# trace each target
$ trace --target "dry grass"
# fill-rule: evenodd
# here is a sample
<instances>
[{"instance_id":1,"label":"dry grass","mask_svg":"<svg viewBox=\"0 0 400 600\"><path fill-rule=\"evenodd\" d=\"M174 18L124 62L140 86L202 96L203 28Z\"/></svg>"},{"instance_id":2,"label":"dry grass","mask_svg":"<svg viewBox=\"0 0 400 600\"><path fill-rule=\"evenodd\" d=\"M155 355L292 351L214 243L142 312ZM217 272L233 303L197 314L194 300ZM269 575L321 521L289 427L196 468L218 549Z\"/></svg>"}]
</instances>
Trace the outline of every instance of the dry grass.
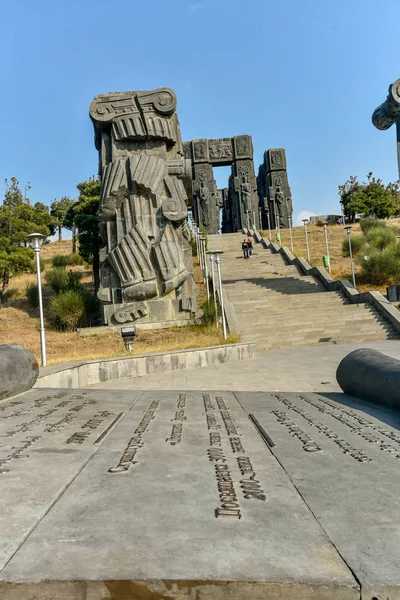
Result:
<instances>
[{"instance_id":1,"label":"dry grass","mask_svg":"<svg viewBox=\"0 0 400 600\"><path fill-rule=\"evenodd\" d=\"M31 283L36 283L36 274L23 274L10 280L10 288L14 290L13 298L5 308L0 309L0 344L19 344L30 350L40 360L39 317L38 309L31 309L25 297L26 287ZM49 365L79 360L86 360L116 356L132 355L125 350L119 333L112 333L94 336L82 337L73 332L63 332L52 330L46 323L47 359ZM139 354L218 345L226 343L235 343L241 340L236 336L231 336L224 342L221 327L204 325L139 332L132 354ZM51 264L51 260L55 255L71 253L71 241L51 243L43 247L41 255L48 262L47 269ZM199 288L198 307L206 300L206 293L197 259L195 259L195 280ZM54 297L54 292L46 285L43 278L44 310L46 314L50 300ZM83 267L72 267L73 270L82 270L86 272L84 280L91 287L91 274Z\"/></svg>"},{"instance_id":2,"label":"dry grass","mask_svg":"<svg viewBox=\"0 0 400 600\"><path fill-rule=\"evenodd\" d=\"M217 330L214 326L188 326L188 327L139 332L134 348L133 353L126 352L119 333L113 333L86 337L82 337L73 332L62 332L46 329L47 353L47 360L49 365L79 360L86 360L116 356L126 356L132 354L138 354L217 345L238 342L237 336L231 336L224 342L220 326ZM0 344L19 344L31 351L39 361L40 357L39 322L38 313L29 308L26 303L18 308L11 306L0 310Z\"/></svg>"},{"instance_id":3,"label":"dry grass","mask_svg":"<svg viewBox=\"0 0 400 600\"><path fill-rule=\"evenodd\" d=\"M350 258L342 256L342 242L348 236L342 225L338 225L329 225L327 229L330 259L331 265L331 274L334 279L347 279L351 282L351 269ZM307 225L308 236L310 252L310 264L313 266L323 266L323 257L326 253L324 228L316 225ZM304 226L300 227L294 227L292 230L293 246L293 254L298 257L304 257L307 261L307 255ZM377 287L363 284L360 280L360 267L355 259L355 267L357 287L359 291L376 290L386 293L386 286ZM289 230L281 229L281 242L282 246L287 246L290 250L290 239ZM356 236L363 235L359 223L352 224L351 236ZM400 219L392 219L387 223L390 225L400 225ZM276 241L276 231L271 229L271 237L272 241ZM260 233L268 240L268 230Z\"/></svg>"},{"instance_id":4,"label":"dry grass","mask_svg":"<svg viewBox=\"0 0 400 600\"><path fill-rule=\"evenodd\" d=\"M72 240L67 240L60 242L52 242L48 244L43 245L41 249L40 255L43 260L47 261L51 261L54 256L61 255L67 255L72 253Z\"/></svg>"}]
</instances>

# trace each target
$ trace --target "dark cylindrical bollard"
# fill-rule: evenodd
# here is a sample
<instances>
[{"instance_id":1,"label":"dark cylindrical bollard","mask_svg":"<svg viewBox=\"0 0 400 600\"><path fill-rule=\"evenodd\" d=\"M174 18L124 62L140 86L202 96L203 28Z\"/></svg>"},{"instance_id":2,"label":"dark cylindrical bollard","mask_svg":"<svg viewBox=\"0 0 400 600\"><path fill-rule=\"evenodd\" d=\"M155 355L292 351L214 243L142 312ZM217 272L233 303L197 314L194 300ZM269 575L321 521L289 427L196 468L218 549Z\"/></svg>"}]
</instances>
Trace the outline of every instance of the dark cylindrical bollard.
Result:
<instances>
[{"instance_id":1,"label":"dark cylindrical bollard","mask_svg":"<svg viewBox=\"0 0 400 600\"><path fill-rule=\"evenodd\" d=\"M364 400L388 407L396 410L400 410L400 361L371 349L360 349L352 352L343 359L339 365L336 374L337 382L345 393L353 396L359 399Z\"/></svg>"},{"instance_id":2,"label":"dark cylindrical bollard","mask_svg":"<svg viewBox=\"0 0 400 600\"><path fill-rule=\"evenodd\" d=\"M0 399L2 399L21 393L32 388L36 381L39 373L39 366L37 361L32 353L20 346L12 344L10 345L0 345Z\"/></svg>"}]
</instances>

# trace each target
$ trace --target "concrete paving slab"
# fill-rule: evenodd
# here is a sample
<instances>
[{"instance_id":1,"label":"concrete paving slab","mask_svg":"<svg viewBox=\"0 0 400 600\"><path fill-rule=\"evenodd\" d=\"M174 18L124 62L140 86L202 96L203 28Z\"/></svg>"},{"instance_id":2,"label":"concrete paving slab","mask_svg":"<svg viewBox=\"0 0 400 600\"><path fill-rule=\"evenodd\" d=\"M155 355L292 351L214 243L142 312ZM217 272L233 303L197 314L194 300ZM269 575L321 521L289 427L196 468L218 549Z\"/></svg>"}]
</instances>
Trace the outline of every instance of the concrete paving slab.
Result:
<instances>
[{"instance_id":1,"label":"concrete paving slab","mask_svg":"<svg viewBox=\"0 0 400 600\"><path fill-rule=\"evenodd\" d=\"M99 391L95 394L84 391L60 390L33 390L0 405L0 504L1 508L0 553L0 569L4 566L24 540L46 514L96 451L102 438L118 421L139 397L141 393L131 393L114 398L111 407L108 392Z\"/></svg>"},{"instance_id":2,"label":"concrete paving slab","mask_svg":"<svg viewBox=\"0 0 400 600\"><path fill-rule=\"evenodd\" d=\"M271 449L322 527L352 570L360 584L363 598L400 599L400 480L398 474L400 462L400 414L368 405L342 394L284 394L246 393L238 392L237 397L244 409L255 418L275 444Z\"/></svg>"},{"instance_id":3,"label":"concrete paving slab","mask_svg":"<svg viewBox=\"0 0 400 600\"><path fill-rule=\"evenodd\" d=\"M34 420L42 409L39 405L32 413L29 434L43 436L30 445L25 470L37 471L38 477L30 482L33 487L48 486L62 474L70 457L71 439L82 439L85 423L98 424L100 410L114 412L76 445L81 461L75 458L75 472L67 471L62 495L51 490L52 502L36 516L25 541L20 531L7 530L7 518L0 514L2 538L5 533L15 551L5 556L6 565L0 574L0 599L5 600L114 600L177 598L182 599L241 598L346 599L360 598L357 581L274 456L269 450L231 392L145 392L138 397L130 392L114 394L95 390L74 393L79 397L72 401L70 394L47 403L72 402L62 407L63 415L48 415L45 423ZM3 489L11 481L15 493L2 502L4 508L15 501L23 473L13 482L10 477L19 468L15 459L4 464L8 470L0 474ZM19 430L21 414L8 418L7 431ZM75 402L84 406L72 422L64 422ZM38 389L28 397L33 404L42 395ZM50 453L51 448L55 467L42 457ZM21 405L4 406L12 412ZM17 522L24 510L12 517Z\"/></svg>"}]
</instances>

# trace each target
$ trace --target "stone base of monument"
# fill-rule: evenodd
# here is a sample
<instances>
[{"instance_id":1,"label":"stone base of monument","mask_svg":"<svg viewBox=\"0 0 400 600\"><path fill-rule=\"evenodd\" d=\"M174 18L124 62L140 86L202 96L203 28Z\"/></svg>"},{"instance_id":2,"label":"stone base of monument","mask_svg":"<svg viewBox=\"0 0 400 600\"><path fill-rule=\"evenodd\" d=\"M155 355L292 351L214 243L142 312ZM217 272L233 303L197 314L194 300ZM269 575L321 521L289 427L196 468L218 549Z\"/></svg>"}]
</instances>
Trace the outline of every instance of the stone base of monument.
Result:
<instances>
[{"instance_id":1,"label":"stone base of monument","mask_svg":"<svg viewBox=\"0 0 400 600\"><path fill-rule=\"evenodd\" d=\"M138 302L129 304L111 305L104 305L103 310L105 323L110 326L123 326L127 324L141 325L162 324L166 327L180 326L182 323L192 321L196 315L189 310L182 310L181 300L173 299L164 299L163 302L156 300L146 300L146 302Z\"/></svg>"},{"instance_id":2,"label":"stone base of monument","mask_svg":"<svg viewBox=\"0 0 400 600\"><path fill-rule=\"evenodd\" d=\"M5 600L150 600L273 599L306 600L396 598L400 597L399 497L400 415L373 409L367 413L363 404L343 395L209 392L114 392L98 390L36 390L0 405L0 478L1 484L0 541L0 599Z\"/></svg>"}]
</instances>

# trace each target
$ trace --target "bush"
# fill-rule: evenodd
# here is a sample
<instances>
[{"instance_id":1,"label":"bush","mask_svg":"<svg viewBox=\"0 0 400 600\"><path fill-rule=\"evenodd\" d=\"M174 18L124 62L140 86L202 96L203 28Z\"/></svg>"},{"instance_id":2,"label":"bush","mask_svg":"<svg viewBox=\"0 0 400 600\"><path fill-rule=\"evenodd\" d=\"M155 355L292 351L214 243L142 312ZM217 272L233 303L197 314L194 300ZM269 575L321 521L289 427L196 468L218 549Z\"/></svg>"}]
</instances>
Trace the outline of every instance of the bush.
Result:
<instances>
[{"instance_id":1,"label":"bush","mask_svg":"<svg viewBox=\"0 0 400 600\"><path fill-rule=\"evenodd\" d=\"M378 219L376 219L372 217L365 217L367 218L360 219L359 223L362 231L366 233L372 229L378 227L386 227L386 225L385 221L382 221Z\"/></svg>"},{"instance_id":2,"label":"bush","mask_svg":"<svg viewBox=\"0 0 400 600\"><path fill-rule=\"evenodd\" d=\"M79 266L84 265L85 262L83 258L77 253L70 253L66 258L66 263L70 266Z\"/></svg>"},{"instance_id":3,"label":"bush","mask_svg":"<svg viewBox=\"0 0 400 600\"><path fill-rule=\"evenodd\" d=\"M58 329L73 331L85 321L85 301L82 294L77 290L67 290L65 291L61 291L56 298L52 300L49 312L51 323Z\"/></svg>"},{"instance_id":4,"label":"bush","mask_svg":"<svg viewBox=\"0 0 400 600\"><path fill-rule=\"evenodd\" d=\"M395 243L397 234L397 230L392 227L381 226L370 229L365 235L365 240L370 247L382 250Z\"/></svg>"},{"instance_id":5,"label":"bush","mask_svg":"<svg viewBox=\"0 0 400 600\"><path fill-rule=\"evenodd\" d=\"M53 290L58 294L61 290L66 288L68 273L64 267L57 267L46 272L45 276L45 280L48 285L50 285Z\"/></svg>"},{"instance_id":6,"label":"bush","mask_svg":"<svg viewBox=\"0 0 400 600\"><path fill-rule=\"evenodd\" d=\"M352 237L351 236L351 240L352 254L355 256L359 254L364 247L365 243L364 236L356 236ZM342 254L346 257L350 256L349 245L348 236L342 241Z\"/></svg>"},{"instance_id":7,"label":"bush","mask_svg":"<svg viewBox=\"0 0 400 600\"><path fill-rule=\"evenodd\" d=\"M37 308L39 305L39 297L38 288L37 284L29 284L26 289L26 297L30 306L33 308Z\"/></svg>"},{"instance_id":8,"label":"bush","mask_svg":"<svg viewBox=\"0 0 400 600\"><path fill-rule=\"evenodd\" d=\"M361 266L361 274L364 282L369 284L378 285L382 285L399 282L400 277L400 249L394 248L388 248L382 251L374 250L368 257L364 257L360 262Z\"/></svg>"},{"instance_id":9,"label":"bush","mask_svg":"<svg viewBox=\"0 0 400 600\"><path fill-rule=\"evenodd\" d=\"M36 273L36 258L32 258L29 265L29 269L28 269L30 273ZM39 260L40 266L41 271L44 271L46 264L44 260L43 260L41 256L39 256Z\"/></svg>"},{"instance_id":10,"label":"bush","mask_svg":"<svg viewBox=\"0 0 400 600\"><path fill-rule=\"evenodd\" d=\"M194 236L191 235L190 240L190 242L189 242L192 249L192 253L193 257L196 257L197 255L197 249L196 242Z\"/></svg>"},{"instance_id":11,"label":"bush","mask_svg":"<svg viewBox=\"0 0 400 600\"><path fill-rule=\"evenodd\" d=\"M69 270L67 274L65 285L65 289L73 290L74 289L81 289L82 287L80 283L80 281L83 277L83 273L82 272Z\"/></svg>"},{"instance_id":12,"label":"bush","mask_svg":"<svg viewBox=\"0 0 400 600\"><path fill-rule=\"evenodd\" d=\"M68 263L67 261L67 257L64 255L57 255L53 257L52 262L52 266L57 268L58 267L66 267Z\"/></svg>"}]
</instances>

